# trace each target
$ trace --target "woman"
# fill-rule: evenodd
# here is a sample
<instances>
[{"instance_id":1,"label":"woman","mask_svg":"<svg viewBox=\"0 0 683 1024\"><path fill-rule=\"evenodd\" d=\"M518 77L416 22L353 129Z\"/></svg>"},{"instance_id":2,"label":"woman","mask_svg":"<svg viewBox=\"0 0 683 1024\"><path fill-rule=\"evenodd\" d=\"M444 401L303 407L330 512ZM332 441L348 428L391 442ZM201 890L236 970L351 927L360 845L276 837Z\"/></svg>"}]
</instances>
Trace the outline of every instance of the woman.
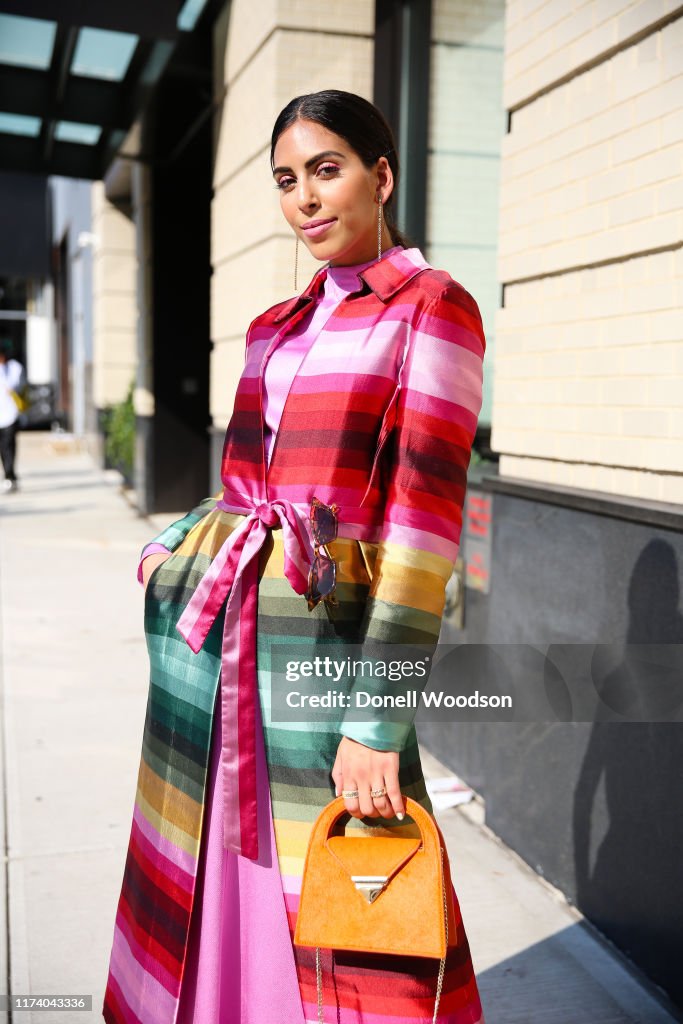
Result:
<instances>
[{"instance_id":1,"label":"woman","mask_svg":"<svg viewBox=\"0 0 683 1024\"><path fill-rule=\"evenodd\" d=\"M0 491L11 493L19 489L15 468L16 459L17 437L19 426L19 407L15 396L22 391L26 384L24 368L18 361L12 358L12 344L10 340L2 338L0 342L0 459L4 472L4 479L0 485Z\"/></svg>"},{"instance_id":2,"label":"woman","mask_svg":"<svg viewBox=\"0 0 683 1024\"><path fill-rule=\"evenodd\" d=\"M358 642L437 644L447 582L458 550L468 462L480 407L485 340L477 303L448 273L431 268L418 249L408 247L391 218L398 166L391 130L376 107L351 93L327 90L293 99L279 115L272 133L271 164L283 214L300 242L325 264L302 293L255 318L247 332L246 359L223 449L222 490L162 533L142 554L140 571L146 584L145 619L151 678L132 830L117 918L104 1009L106 1021L149 1024L268 1024L317 1022L315 950L292 946L303 864L311 824L328 801L343 793L353 829L382 826L391 833L411 835L401 794L411 796L430 811L413 723L377 717L359 723L343 713L330 725L272 722L268 670L272 644L302 640L325 653ZM432 1021L438 961L416 958L322 952L324 1020L352 1024ZM438 1020L442 1024L479 1024L484 1018L456 898L457 935L445 965ZM332 523L335 540L317 532Z\"/></svg>"}]
</instances>

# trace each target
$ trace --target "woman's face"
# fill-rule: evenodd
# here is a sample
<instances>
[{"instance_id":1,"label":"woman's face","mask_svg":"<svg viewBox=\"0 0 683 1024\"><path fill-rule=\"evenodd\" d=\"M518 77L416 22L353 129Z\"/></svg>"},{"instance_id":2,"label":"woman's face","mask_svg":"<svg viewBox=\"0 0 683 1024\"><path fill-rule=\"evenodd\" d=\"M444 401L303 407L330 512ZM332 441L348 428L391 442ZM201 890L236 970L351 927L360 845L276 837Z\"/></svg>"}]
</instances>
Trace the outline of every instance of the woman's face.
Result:
<instances>
[{"instance_id":1,"label":"woman's face","mask_svg":"<svg viewBox=\"0 0 683 1024\"><path fill-rule=\"evenodd\" d=\"M302 239L315 258L336 265L351 265L372 260L377 254L378 195L385 203L393 188L393 176L386 157L380 157L374 168L367 168L353 149L341 137L312 121L298 119L278 139L274 152L274 179L279 190L282 212L298 238ZM382 250L390 249L393 244L389 231L383 221Z\"/></svg>"}]
</instances>

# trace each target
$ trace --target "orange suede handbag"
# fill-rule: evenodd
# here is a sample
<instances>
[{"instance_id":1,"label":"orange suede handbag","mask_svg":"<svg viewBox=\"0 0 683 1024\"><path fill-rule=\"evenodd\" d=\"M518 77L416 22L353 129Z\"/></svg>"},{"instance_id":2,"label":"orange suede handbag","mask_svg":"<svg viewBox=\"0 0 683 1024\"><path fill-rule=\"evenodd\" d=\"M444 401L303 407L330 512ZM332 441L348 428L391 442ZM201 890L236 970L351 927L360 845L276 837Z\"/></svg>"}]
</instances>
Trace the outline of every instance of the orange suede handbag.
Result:
<instances>
[{"instance_id":1,"label":"orange suede handbag","mask_svg":"<svg viewBox=\"0 0 683 1024\"><path fill-rule=\"evenodd\" d=\"M323 1011L320 948L423 957L440 959L433 1021L437 1019L447 948L457 940L452 886L445 841L435 819L411 797L404 797L405 809L419 829L420 837L329 835L342 815L348 814L341 796L329 803L318 816L312 829L306 854L294 942L297 946L316 947L318 1021L323 1024Z\"/></svg>"}]
</instances>

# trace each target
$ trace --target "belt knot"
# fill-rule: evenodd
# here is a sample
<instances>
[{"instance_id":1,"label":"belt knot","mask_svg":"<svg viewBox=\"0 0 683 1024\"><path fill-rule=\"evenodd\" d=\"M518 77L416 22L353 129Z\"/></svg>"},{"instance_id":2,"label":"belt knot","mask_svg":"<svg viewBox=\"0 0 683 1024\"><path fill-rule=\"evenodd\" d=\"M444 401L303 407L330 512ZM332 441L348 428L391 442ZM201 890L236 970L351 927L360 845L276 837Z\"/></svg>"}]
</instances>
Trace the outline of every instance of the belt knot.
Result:
<instances>
[{"instance_id":1,"label":"belt knot","mask_svg":"<svg viewBox=\"0 0 683 1024\"><path fill-rule=\"evenodd\" d=\"M268 527L274 527L280 524L280 519L276 511L267 501L257 506L255 510L258 517L263 524Z\"/></svg>"},{"instance_id":2,"label":"belt knot","mask_svg":"<svg viewBox=\"0 0 683 1024\"><path fill-rule=\"evenodd\" d=\"M305 595L314 552L308 533L307 508L284 499L256 503L246 499L233 505L227 501L228 510L244 514L245 518L231 530L196 587L177 624L177 630L196 654L200 651L221 609L225 605L220 678L223 737L222 769L224 782L223 847L253 860L258 858L258 828L256 782L256 726L260 724L256 651L259 575L259 554L269 535L256 524L261 523L266 527L281 525L285 576L296 594Z\"/></svg>"}]
</instances>

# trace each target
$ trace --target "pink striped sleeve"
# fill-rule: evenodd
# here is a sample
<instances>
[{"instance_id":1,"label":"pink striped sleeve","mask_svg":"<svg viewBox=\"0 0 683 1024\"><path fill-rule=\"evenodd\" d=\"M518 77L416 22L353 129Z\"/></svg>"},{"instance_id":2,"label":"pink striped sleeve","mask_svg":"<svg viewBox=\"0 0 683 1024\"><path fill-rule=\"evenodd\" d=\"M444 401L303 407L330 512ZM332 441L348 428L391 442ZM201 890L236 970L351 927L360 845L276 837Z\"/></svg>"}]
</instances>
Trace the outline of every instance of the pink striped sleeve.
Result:
<instances>
[{"instance_id":1,"label":"pink striped sleeve","mask_svg":"<svg viewBox=\"0 0 683 1024\"><path fill-rule=\"evenodd\" d=\"M464 288L453 281L425 307L413 332L401 376L396 420L381 457L386 461L387 488L383 524L360 639L376 652L373 643L414 644L426 653L435 651L445 602L445 588L453 570L460 543L468 467L482 401L483 363L486 342L478 304ZM377 749L401 750L407 739L413 720L389 721L378 711L362 722L345 719L341 733ZM355 688L366 689L365 680L356 681ZM386 682L384 692L392 693L392 683Z\"/></svg>"}]
</instances>

